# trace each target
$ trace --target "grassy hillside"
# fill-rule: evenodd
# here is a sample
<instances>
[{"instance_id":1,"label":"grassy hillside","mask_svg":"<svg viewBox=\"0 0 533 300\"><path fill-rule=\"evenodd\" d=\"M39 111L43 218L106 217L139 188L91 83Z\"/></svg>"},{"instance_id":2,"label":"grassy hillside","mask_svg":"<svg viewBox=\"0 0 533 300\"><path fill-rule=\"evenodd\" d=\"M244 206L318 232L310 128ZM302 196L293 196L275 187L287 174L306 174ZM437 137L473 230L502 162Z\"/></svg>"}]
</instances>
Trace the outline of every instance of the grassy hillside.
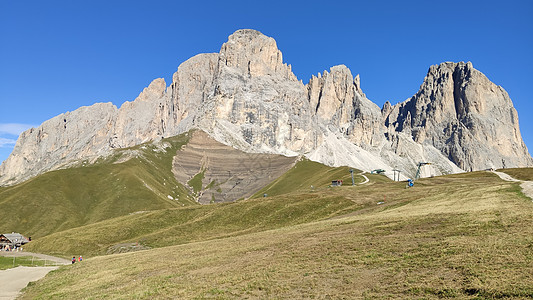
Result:
<instances>
[{"instance_id":1,"label":"grassy hillside","mask_svg":"<svg viewBox=\"0 0 533 300\"><path fill-rule=\"evenodd\" d=\"M261 197L265 194L272 196L291 193L298 193L322 189L331 185L332 180L343 180L344 185L351 185L352 181L349 167L340 167L334 168L302 158L296 165L283 175L256 193L253 198ZM363 177L359 175L360 170L354 169L354 180L356 184L364 181Z\"/></svg>"},{"instance_id":2,"label":"grassy hillside","mask_svg":"<svg viewBox=\"0 0 533 300\"><path fill-rule=\"evenodd\" d=\"M80 166L46 173L20 184L0 189L0 232L9 232L14 231L36 238L57 232L142 210L154 210L194 204L189 198L187 190L175 180L171 170L171 161L177 150L188 141L188 135L183 135L164 140L157 144L144 144L133 148L117 150L113 156L102 159L93 165L80 161ZM168 195L178 200L170 200ZM122 163L128 157L133 157Z\"/></svg>"},{"instance_id":3,"label":"grassy hillside","mask_svg":"<svg viewBox=\"0 0 533 300\"><path fill-rule=\"evenodd\" d=\"M153 211L120 217L60 232L35 240L25 247L29 251L68 257L75 255L82 255L86 257L105 254L119 250L120 246L126 247L129 243L143 248L161 247L239 235L299 224L323 219L357 210L362 206L338 194L313 193L315 194L304 194L292 197L283 197L249 200L232 203L220 204Z\"/></svg>"},{"instance_id":4,"label":"grassy hillside","mask_svg":"<svg viewBox=\"0 0 533 300\"><path fill-rule=\"evenodd\" d=\"M176 208L196 204L191 193L198 193L202 172L186 182L179 183L172 171L173 158L181 147L188 143L193 132L154 143L149 143L126 149L117 149L112 156L100 159L95 163L80 161L76 167L48 172L25 182L11 187L0 188L0 232L16 231L36 239L55 233L61 233L61 240L71 241L68 236L84 235L79 231L91 229L67 230L139 212ZM304 191L308 192L321 190L329 185L333 179L341 179L350 184L352 183L348 167L333 168L314 162L302 160L288 172L256 194L261 196L265 193L271 196ZM107 242L97 242L99 247L89 246L88 253L102 253L105 248L122 241L132 242L141 239L143 234L113 235L116 231L109 231L113 237ZM116 222L115 228L135 226L131 221L144 216L135 215ZM176 216L175 219L188 218L189 211L183 210L169 213ZM211 208L199 209L198 215L210 213ZM355 175L356 181L361 182L363 177ZM192 186L193 190L186 189L183 184ZM53 251L49 246L42 251ZM66 249L72 249L64 245L60 246ZM154 214L163 214L167 212L159 212ZM384 180L377 177L373 180ZM91 228L97 231L98 226ZM106 223L101 226L111 226Z\"/></svg>"},{"instance_id":5,"label":"grassy hillside","mask_svg":"<svg viewBox=\"0 0 533 300\"><path fill-rule=\"evenodd\" d=\"M236 203L172 209L144 212L111 219L63 231L35 240L27 246L27 250L67 257L74 255L93 256L116 252L166 246L224 237L293 225L322 219L358 210L373 202L372 198L356 204L350 197L346 197L345 189L358 193L358 187L346 186L339 188L328 188L332 177L345 179L350 176L348 167L333 168L314 162L304 160L299 162L289 171L266 188L269 193L275 192L278 196L258 197L254 200L240 201ZM306 192L291 192L291 185L283 184L287 182L295 182ZM383 176L373 175L372 185L375 177L379 182L390 181ZM308 191L303 187L309 185L317 186L312 191ZM359 175L355 175L357 181L362 181Z\"/></svg>"},{"instance_id":6,"label":"grassy hillside","mask_svg":"<svg viewBox=\"0 0 533 300\"><path fill-rule=\"evenodd\" d=\"M533 203L521 193L518 184L502 181L490 173L478 172L418 180L413 188L405 189L404 183L393 182L332 189L316 192L346 199L354 204L344 210L332 209L336 217L316 222L314 216L303 222L285 222L291 214L278 217L262 218L278 210L275 202L285 203L291 197L272 197L272 203L259 209L240 209L241 216L223 225L232 234L199 240L184 244L131 253L94 257L73 266L62 267L26 289L22 299L32 299L42 297L91 299L110 298L161 299L174 298L392 298L418 298L431 299L454 297L471 299L490 298L533 298L533 229L530 222L533 217ZM190 232L201 230L206 234L223 224L213 221L204 223L191 222ZM279 224L280 228L270 225L258 232L235 229L255 226L261 218L265 224ZM238 204L209 206L223 210ZM300 199L307 199L312 194L304 193ZM324 201L322 206L327 207L332 202Z\"/></svg>"},{"instance_id":7,"label":"grassy hillside","mask_svg":"<svg viewBox=\"0 0 533 300\"><path fill-rule=\"evenodd\" d=\"M519 180L532 181L533 181L533 168L512 168L508 169L503 169L497 170L506 173L511 176Z\"/></svg>"}]
</instances>

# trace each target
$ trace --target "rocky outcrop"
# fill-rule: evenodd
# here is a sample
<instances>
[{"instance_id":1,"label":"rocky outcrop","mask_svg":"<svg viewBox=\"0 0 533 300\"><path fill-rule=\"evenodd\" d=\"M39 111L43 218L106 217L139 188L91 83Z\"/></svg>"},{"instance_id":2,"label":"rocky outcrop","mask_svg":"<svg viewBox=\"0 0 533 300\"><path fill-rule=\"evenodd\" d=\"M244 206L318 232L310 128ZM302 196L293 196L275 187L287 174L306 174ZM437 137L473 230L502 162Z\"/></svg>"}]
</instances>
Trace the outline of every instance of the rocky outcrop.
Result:
<instances>
[{"instance_id":1,"label":"rocky outcrop","mask_svg":"<svg viewBox=\"0 0 533 300\"><path fill-rule=\"evenodd\" d=\"M0 185L16 183L46 171L68 166L81 160L91 161L111 153L113 149L129 147L148 141L176 135L194 128L200 128L218 141L245 152L275 153L293 156L300 155L331 165L349 165L363 170L400 168L405 175L413 176L417 162L426 161L434 162L432 167L425 168L426 176L489 168L528 166L533 165L532 160L520 136L517 114L506 92L500 87L492 83L469 63L446 63L431 67L418 93L407 101L394 105L387 102L381 110L365 96L361 88L359 76L354 77L346 66L340 65L311 78L307 86L297 80L289 65L285 64L274 40L254 30L236 30L221 47L220 53L200 54L181 64L168 87L163 79L155 79L133 102L125 102L119 109L111 104L97 104L60 115L21 135L12 154L0 167Z\"/></svg>"},{"instance_id":2,"label":"rocky outcrop","mask_svg":"<svg viewBox=\"0 0 533 300\"><path fill-rule=\"evenodd\" d=\"M440 151L450 160L466 171L470 171L488 168L501 168L523 166L528 166L532 164L532 160L525 145L522 140L519 128L517 113L508 95L503 88L492 83L485 75L473 68L472 63L447 63L431 66L425 79L418 93L408 100L393 107L384 107L384 111L388 111L385 124L393 131L410 134L416 143L432 145Z\"/></svg>"},{"instance_id":3,"label":"rocky outcrop","mask_svg":"<svg viewBox=\"0 0 533 300\"><path fill-rule=\"evenodd\" d=\"M367 149L377 146L381 143L384 129L382 123L380 110L378 106L367 99L360 87L359 80L359 75L354 79L349 69L343 65L331 67L330 72L324 71L324 74L317 77L313 76L307 86L308 92L308 98L314 112L318 117L321 123L327 125L335 131L339 130L353 143Z\"/></svg>"},{"instance_id":4,"label":"rocky outcrop","mask_svg":"<svg viewBox=\"0 0 533 300\"><path fill-rule=\"evenodd\" d=\"M280 78L284 80L297 81L297 77L293 74L289 65L283 63L281 51L277 47L275 40L262 34L258 31L249 29L245 29L237 31L228 37L228 41L222 45L218 58L219 74L229 70L234 70L236 73L246 75L250 77L258 77L267 75Z\"/></svg>"},{"instance_id":5,"label":"rocky outcrop","mask_svg":"<svg viewBox=\"0 0 533 300\"><path fill-rule=\"evenodd\" d=\"M12 153L0 166L0 184L5 185L17 183L47 171L67 166L74 161L81 160L92 160L101 155L105 155L109 149L108 141L109 137L109 131L113 128L117 112L117 108L112 103L99 103L88 107L82 107L72 112L65 113L46 121L37 128L30 129L22 133L19 137Z\"/></svg>"},{"instance_id":6,"label":"rocky outcrop","mask_svg":"<svg viewBox=\"0 0 533 300\"><path fill-rule=\"evenodd\" d=\"M240 30L230 36L225 44L221 48L211 93L206 94L194 125L213 135L217 140L245 151L279 153L289 155L310 151L320 137L315 129L318 125L309 108L304 85L297 80L290 67L282 62L282 55L273 39L253 30Z\"/></svg>"}]
</instances>

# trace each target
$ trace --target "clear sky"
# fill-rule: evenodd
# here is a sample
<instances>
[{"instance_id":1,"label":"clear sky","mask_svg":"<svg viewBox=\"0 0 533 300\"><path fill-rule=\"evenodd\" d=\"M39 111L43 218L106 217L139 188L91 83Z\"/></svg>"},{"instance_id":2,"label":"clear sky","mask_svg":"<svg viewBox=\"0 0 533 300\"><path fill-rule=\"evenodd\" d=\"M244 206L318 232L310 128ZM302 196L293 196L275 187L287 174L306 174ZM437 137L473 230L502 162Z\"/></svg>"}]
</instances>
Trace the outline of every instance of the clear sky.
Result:
<instances>
[{"instance_id":1,"label":"clear sky","mask_svg":"<svg viewBox=\"0 0 533 300\"><path fill-rule=\"evenodd\" d=\"M177 1L165 0L129 1L109 0L84 1L0 0L0 162L8 157L21 130L35 126L61 113L98 102L112 102L119 106L125 101L131 101L155 78L164 77L168 84L180 63L199 53L217 52L230 34L241 28L255 29L275 38L286 63L291 64L296 75L306 83L312 75L338 64L344 64L361 77L361 85L368 98L380 106L387 100L397 104L416 93L430 65L448 61L470 61L493 82L504 87L510 95L519 114L522 135L529 149L533 148L533 98L533 1L470 1L466 0L428 1L276 1Z\"/></svg>"}]
</instances>

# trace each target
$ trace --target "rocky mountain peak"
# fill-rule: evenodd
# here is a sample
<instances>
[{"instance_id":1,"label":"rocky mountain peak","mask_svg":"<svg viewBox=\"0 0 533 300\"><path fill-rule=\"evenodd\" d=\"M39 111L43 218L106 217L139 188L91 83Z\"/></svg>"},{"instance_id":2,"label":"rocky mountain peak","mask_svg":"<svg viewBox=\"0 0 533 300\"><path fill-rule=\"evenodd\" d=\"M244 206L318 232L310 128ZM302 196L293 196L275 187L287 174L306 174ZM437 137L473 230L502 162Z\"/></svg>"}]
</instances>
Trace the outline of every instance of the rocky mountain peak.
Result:
<instances>
[{"instance_id":1,"label":"rocky mountain peak","mask_svg":"<svg viewBox=\"0 0 533 300\"><path fill-rule=\"evenodd\" d=\"M165 78L157 78L150 83L148 87L144 88L144 89L139 95L136 99L136 100L143 101L154 98L160 98L164 95L166 88L166 83L164 79Z\"/></svg>"},{"instance_id":2,"label":"rocky mountain peak","mask_svg":"<svg viewBox=\"0 0 533 300\"><path fill-rule=\"evenodd\" d=\"M317 77L313 76L309 82L308 87L308 96L311 106L317 115L324 120L329 120L335 117L340 107L346 105L346 101L351 101L354 97L355 89L351 72L345 65L339 65L330 68L330 71L324 71L322 76ZM346 122L347 116L343 116L341 122Z\"/></svg>"},{"instance_id":3,"label":"rocky mountain peak","mask_svg":"<svg viewBox=\"0 0 533 300\"><path fill-rule=\"evenodd\" d=\"M260 31L252 29L240 29L238 30L237 30L232 34L228 37L228 41L240 43L244 44L252 42L254 39L273 40L273 38L268 37L260 32Z\"/></svg>"},{"instance_id":4,"label":"rocky mountain peak","mask_svg":"<svg viewBox=\"0 0 533 300\"><path fill-rule=\"evenodd\" d=\"M347 165L364 170L401 168L402 174L413 176L418 162L428 161L433 163L426 176L489 168L532 166L533 161L521 138L517 114L507 93L468 63L447 62L430 67L419 91L411 98L394 106L387 102L381 109L367 98L361 89L359 76L353 77L352 72L344 65L333 66L329 70L311 78L307 86L300 82L285 63L274 39L255 30L243 29L231 34L219 53L199 54L180 64L169 87L162 78L156 79L131 102L126 102L118 109L112 104L97 104L60 115L21 135L12 154L0 167L0 185L16 183L47 171L70 166L80 161L96 161L99 157L112 154L114 148L123 148L180 134L195 128L203 130L217 141L246 152L273 153L293 156L304 155L311 159L334 166Z\"/></svg>"},{"instance_id":5,"label":"rocky mountain peak","mask_svg":"<svg viewBox=\"0 0 533 300\"><path fill-rule=\"evenodd\" d=\"M350 70L344 65L338 65L330 68L329 72L324 70L323 75L317 77L313 76L307 86L308 96L311 106L319 120L331 127L336 128L352 142L365 148L371 147L382 137L378 137L382 131L380 111L377 105L368 100L362 91L359 84L359 75L355 79Z\"/></svg>"},{"instance_id":6,"label":"rocky mountain peak","mask_svg":"<svg viewBox=\"0 0 533 300\"><path fill-rule=\"evenodd\" d=\"M418 143L430 143L438 149L452 161L464 170L477 170L489 167L499 168L513 166L528 166L533 162L521 137L518 124L518 116L508 95L502 88L494 84L482 73L475 69L470 62L462 62L456 63L447 62L431 66L418 93L405 102L398 104L390 110L386 123L394 127L396 132L405 132L411 134L414 141Z\"/></svg>"},{"instance_id":7,"label":"rocky mountain peak","mask_svg":"<svg viewBox=\"0 0 533 300\"><path fill-rule=\"evenodd\" d=\"M264 35L258 31L249 29L241 29L230 35L227 42L222 45L219 56L219 67L222 72L226 68L237 69L251 77L270 75L279 75L286 79L297 80L295 75L291 72L291 67L283 63L282 53L277 47L276 41L272 38Z\"/></svg>"},{"instance_id":8,"label":"rocky mountain peak","mask_svg":"<svg viewBox=\"0 0 533 300\"><path fill-rule=\"evenodd\" d=\"M356 90L359 94L366 98L366 96L364 92L362 91L361 86L360 80L360 76L358 73L354 78L353 82L354 82Z\"/></svg>"}]
</instances>

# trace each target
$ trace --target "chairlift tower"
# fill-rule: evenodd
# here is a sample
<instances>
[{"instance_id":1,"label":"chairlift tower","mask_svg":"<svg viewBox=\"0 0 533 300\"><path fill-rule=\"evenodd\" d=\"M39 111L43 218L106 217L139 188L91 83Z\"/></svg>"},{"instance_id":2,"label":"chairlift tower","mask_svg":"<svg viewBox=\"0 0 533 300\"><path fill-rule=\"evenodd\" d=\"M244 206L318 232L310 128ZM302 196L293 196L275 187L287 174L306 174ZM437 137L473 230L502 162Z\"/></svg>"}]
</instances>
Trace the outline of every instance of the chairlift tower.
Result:
<instances>
[{"instance_id":1,"label":"chairlift tower","mask_svg":"<svg viewBox=\"0 0 533 300\"><path fill-rule=\"evenodd\" d=\"M354 186L355 185L354 180L354 175L353 177L354 170L352 169L350 169L351 176L352 182L352 186Z\"/></svg>"}]
</instances>

